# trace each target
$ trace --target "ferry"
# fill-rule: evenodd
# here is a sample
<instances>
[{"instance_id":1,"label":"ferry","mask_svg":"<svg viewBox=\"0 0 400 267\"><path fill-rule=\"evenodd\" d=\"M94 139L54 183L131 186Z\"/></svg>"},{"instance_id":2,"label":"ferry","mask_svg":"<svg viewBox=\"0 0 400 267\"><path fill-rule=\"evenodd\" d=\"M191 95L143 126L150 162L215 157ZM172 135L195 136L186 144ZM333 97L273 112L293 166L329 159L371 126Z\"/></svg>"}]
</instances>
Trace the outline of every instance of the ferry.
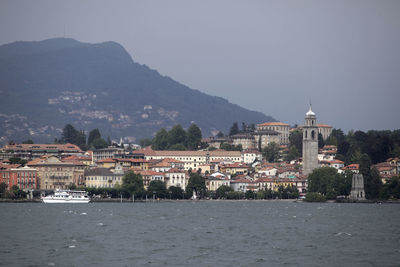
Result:
<instances>
[{"instance_id":1,"label":"ferry","mask_svg":"<svg viewBox=\"0 0 400 267\"><path fill-rule=\"evenodd\" d=\"M56 190L53 195L49 195L41 198L44 203L88 203L90 200L89 196L88 196L86 191L72 190Z\"/></svg>"}]
</instances>

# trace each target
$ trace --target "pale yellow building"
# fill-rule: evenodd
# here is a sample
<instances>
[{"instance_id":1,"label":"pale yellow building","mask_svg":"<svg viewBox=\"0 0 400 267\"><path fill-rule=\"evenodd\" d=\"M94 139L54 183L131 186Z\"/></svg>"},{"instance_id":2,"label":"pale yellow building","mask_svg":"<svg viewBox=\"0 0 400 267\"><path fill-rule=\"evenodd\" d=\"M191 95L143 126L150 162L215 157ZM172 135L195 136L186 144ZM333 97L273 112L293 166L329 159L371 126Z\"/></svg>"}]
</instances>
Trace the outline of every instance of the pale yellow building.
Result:
<instances>
[{"instance_id":1,"label":"pale yellow building","mask_svg":"<svg viewBox=\"0 0 400 267\"><path fill-rule=\"evenodd\" d=\"M289 125L285 123L279 122L268 122L266 123L259 124L256 126L256 130L257 132L268 131L275 131L279 133L279 143L277 144L285 145L289 144Z\"/></svg>"},{"instance_id":2,"label":"pale yellow building","mask_svg":"<svg viewBox=\"0 0 400 267\"><path fill-rule=\"evenodd\" d=\"M28 162L28 166L38 169L38 188L43 189L67 189L70 185L74 185L79 186L84 185L84 170L86 165L78 161L63 161L55 156L47 156Z\"/></svg>"}]
</instances>

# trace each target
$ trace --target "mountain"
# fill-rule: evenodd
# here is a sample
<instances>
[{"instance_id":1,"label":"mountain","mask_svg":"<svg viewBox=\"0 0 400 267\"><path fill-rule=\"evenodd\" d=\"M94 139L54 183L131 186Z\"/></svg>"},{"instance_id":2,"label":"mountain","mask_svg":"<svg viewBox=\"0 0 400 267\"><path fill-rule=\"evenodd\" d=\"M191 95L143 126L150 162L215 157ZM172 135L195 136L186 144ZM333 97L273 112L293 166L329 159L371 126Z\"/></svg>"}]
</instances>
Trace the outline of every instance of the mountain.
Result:
<instances>
[{"instance_id":1,"label":"mountain","mask_svg":"<svg viewBox=\"0 0 400 267\"><path fill-rule=\"evenodd\" d=\"M140 138L149 137L163 127L169 128L178 123L187 128L192 121L201 128L204 136L214 134L220 130L227 133L233 122L257 123L275 120L259 112L247 110L220 97L211 96L190 88L162 75L146 66L136 63L122 46L114 42L107 42L96 44L89 44L66 38L56 38L37 42L16 42L0 46L0 144L10 140L19 141L31 138L36 142L50 142L59 137L65 124L70 123L76 128L88 131L98 127L104 137L118 138L125 137L128 142L137 142Z\"/></svg>"}]
</instances>

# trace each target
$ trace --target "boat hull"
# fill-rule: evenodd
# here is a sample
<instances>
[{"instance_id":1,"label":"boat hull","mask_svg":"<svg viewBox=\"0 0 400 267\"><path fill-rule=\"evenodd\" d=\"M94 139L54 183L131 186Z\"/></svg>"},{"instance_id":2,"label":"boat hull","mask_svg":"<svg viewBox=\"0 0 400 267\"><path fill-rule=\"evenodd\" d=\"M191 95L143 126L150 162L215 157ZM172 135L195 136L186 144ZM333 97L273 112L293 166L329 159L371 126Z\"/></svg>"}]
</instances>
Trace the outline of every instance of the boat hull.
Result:
<instances>
[{"instance_id":1,"label":"boat hull","mask_svg":"<svg viewBox=\"0 0 400 267\"><path fill-rule=\"evenodd\" d=\"M42 198L42 201L45 203L75 203L79 204L88 203L90 202L90 199L60 199L46 198Z\"/></svg>"}]
</instances>

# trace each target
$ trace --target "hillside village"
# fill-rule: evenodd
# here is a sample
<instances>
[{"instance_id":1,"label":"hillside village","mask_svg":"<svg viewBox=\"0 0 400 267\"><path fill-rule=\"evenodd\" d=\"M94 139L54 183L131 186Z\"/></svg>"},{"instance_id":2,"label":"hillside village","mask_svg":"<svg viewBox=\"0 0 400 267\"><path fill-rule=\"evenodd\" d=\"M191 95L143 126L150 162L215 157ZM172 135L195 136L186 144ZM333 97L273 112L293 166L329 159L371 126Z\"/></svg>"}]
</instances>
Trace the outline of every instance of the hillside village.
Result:
<instances>
[{"instance_id":1,"label":"hillside village","mask_svg":"<svg viewBox=\"0 0 400 267\"><path fill-rule=\"evenodd\" d=\"M309 108L304 126L293 127L281 122L270 122L258 124L253 127L246 128L241 132L226 136L203 138L201 142L205 148L194 150L158 150L151 146L143 147L118 144L104 148L84 151L79 146L72 144L10 144L3 147L0 152L0 182L7 193L16 188L26 192L34 191L47 192L58 189L78 188L95 189L99 192L103 189L120 189L125 175L131 172L141 176L144 188L152 193L151 185L153 181L160 181L165 187L164 194L158 197L183 198L199 197L188 188L192 174L196 174L204 179L205 190L201 197L222 198L229 198L229 194L216 194L220 188L229 191L232 195L250 198L268 198L260 192L269 192L269 198L296 198L305 196L308 188L308 177L314 169L322 167L331 167L344 177L356 173L360 173L360 163L351 162L346 165L344 161L337 159L337 146L331 145L318 146L318 144L327 140L332 133L333 128L329 125L316 123L316 115ZM382 185L400 173L400 158L389 158L371 166L378 172ZM291 149L291 137L296 133L300 133L302 139L303 155L288 157ZM241 148L236 150L224 150L228 143L228 148ZM270 151L275 145L276 151Z\"/></svg>"}]
</instances>

